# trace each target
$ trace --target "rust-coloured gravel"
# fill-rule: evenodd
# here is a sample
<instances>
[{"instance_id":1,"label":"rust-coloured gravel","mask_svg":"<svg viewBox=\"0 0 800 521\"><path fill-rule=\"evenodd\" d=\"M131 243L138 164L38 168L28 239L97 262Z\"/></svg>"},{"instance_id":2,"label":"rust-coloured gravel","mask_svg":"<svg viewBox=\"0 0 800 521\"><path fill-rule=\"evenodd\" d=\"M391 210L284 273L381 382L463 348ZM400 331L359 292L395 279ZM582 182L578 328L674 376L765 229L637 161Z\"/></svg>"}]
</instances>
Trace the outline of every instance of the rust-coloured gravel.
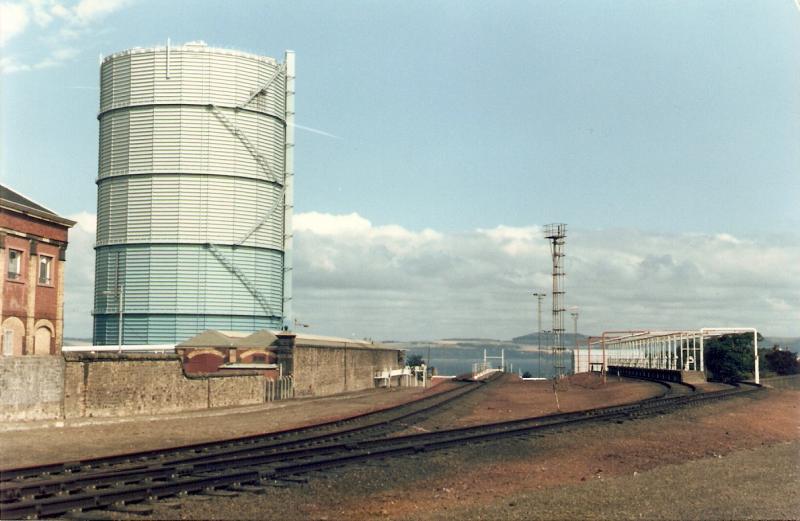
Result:
<instances>
[{"instance_id":1,"label":"rust-coloured gravel","mask_svg":"<svg viewBox=\"0 0 800 521\"><path fill-rule=\"evenodd\" d=\"M328 520L353 519L728 519L797 519L800 515L800 502L795 490L799 472L800 391L769 391L755 397L741 397L649 418L577 428L529 438L491 442L417 456L397 458L312 475L308 484L271 489L265 495L245 495L199 502L189 500L179 509L156 508L155 518L186 519L305 519Z\"/></svg>"}]
</instances>

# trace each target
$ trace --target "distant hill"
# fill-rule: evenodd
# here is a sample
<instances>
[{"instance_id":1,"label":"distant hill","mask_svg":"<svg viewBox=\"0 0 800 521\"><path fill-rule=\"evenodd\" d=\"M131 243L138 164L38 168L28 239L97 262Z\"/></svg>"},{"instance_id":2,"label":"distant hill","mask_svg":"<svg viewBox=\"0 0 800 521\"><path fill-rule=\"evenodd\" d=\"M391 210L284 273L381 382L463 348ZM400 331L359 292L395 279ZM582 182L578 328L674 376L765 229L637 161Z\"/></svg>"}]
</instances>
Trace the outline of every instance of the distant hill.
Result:
<instances>
[{"instance_id":1,"label":"distant hill","mask_svg":"<svg viewBox=\"0 0 800 521\"><path fill-rule=\"evenodd\" d=\"M439 349L471 349L488 347L493 348L503 348L516 349L520 346L509 341L504 341L492 339L447 339L443 340L426 340L404 341L383 341L383 343L391 343L392 345L402 349L427 349L428 347Z\"/></svg>"},{"instance_id":2,"label":"distant hill","mask_svg":"<svg viewBox=\"0 0 800 521\"><path fill-rule=\"evenodd\" d=\"M63 340L63 346L77 346L92 345L92 338L85 339L81 338L66 338L66 336Z\"/></svg>"},{"instance_id":3,"label":"distant hill","mask_svg":"<svg viewBox=\"0 0 800 521\"><path fill-rule=\"evenodd\" d=\"M764 337L759 343L759 348L770 348L777 344L778 345L783 348L788 348L789 350L797 353L800 352L800 337Z\"/></svg>"},{"instance_id":4,"label":"distant hill","mask_svg":"<svg viewBox=\"0 0 800 521\"><path fill-rule=\"evenodd\" d=\"M536 332L513 338L512 342L517 344L536 345L538 341L538 334ZM565 347L574 346L575 342L575 335L572 333L565 333L562 335ZM543 346L544 344L550 345L551 334L542 332L541 337ZM585 342L588 337L585 335L579 333L577 336L579 342Z\"/></svg>"},{"instance_id":5,"label":"distant hill","mask_svg":"<svg viewBox=\"0 0 800 521\"><path fill-rule=\"evenodd\" d=\"M487 338L445 338L440 341L455 342L479 342L498 343L503 341Z\"/></svg>"}]
</instances>

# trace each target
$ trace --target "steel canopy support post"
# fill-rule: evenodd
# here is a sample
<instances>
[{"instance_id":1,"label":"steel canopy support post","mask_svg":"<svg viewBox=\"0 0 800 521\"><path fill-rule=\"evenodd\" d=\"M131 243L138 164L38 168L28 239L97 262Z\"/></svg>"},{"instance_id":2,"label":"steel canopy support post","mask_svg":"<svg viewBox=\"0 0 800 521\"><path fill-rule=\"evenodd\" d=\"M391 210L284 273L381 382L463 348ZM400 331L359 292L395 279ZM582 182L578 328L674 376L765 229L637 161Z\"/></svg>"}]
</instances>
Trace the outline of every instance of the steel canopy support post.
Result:
<instances>
[{"instance_id":1,"label":"steel canopy support post","mask_svg":"<svg viewBox=\"0 0 800 521\"><path fill-rule=\"evenodd\" d=\"M700 335L701 339L701 343L699 351L699 371L704 372L705 372L704 363L704 349L702 341L702 334Z\"/></svg>"},{"instance_id":2,"label":"steel canopy support post","mask_svg":"<svg viewBox=\"0 0 800 521\"><path fill-rule=\"evenodd\" d=\"M673 370L677 370L677 339L673 336L671 339L671 353L672 359L670 368Z\"/></svg>"},{"instance_id":3,"label":"steel canopy support post","mask_svg":"<svg viewBox=\"0 0 800 521\"><path fill-rule=\"evenodd\" d=\"M601 368L603 383L606 383L606 375L607 371L606 362L606 351L605 336L604 334L601 340L602 354L602 361Z\"/></svg>"},{"instance_id":4,"label":"steel canopy support post","mask_svg":"<svg viewBox=\"0 0 800 521\"><path fill-rule=\"evenodd\" d=\"M688 369L686 359L687 358L685 353L684 340L684 335L682 332L680 335L680 356L681 370L686 370Z\"/></svg>"},{"instance_id":5,"label":"steel canopy support post","mask_svg":"<svg viewBox=\"0 0 800 521\"><path fill-rule=\"evenodd\" d=\"M592 371L591 347L591 336L589 336L588 338L587 336L586 346L587 354L586 359L587 357L587 371L591 373Z\"/></svg>"}]
</instances>

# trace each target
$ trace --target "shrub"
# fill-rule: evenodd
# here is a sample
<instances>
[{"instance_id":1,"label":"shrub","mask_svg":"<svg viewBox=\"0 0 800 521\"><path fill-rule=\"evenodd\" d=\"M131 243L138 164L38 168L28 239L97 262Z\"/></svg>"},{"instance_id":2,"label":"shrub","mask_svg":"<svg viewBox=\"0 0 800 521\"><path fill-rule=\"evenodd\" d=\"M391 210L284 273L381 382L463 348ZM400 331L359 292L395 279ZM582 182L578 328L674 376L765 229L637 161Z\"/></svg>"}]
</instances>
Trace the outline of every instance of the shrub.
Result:
<instances>
[{"instance_id":1,"label":"shrub","mask_svg":"<svg viewBox=\"0 0 800 521\"><path fill-rule=\"evenodd\" d=\"M800 363L797 359L797 354L788 350L780 350L777 345L770 349L764 356L766 363L767 369L774 372L779 375L788 375L800 373Z\"/></svg>"},{"instance_id":2,"label":"shrub","mask_svg":"<svg viewBox=\"0 0 800 521\"><path fill-rule=\"evenodd\" d=\"M406 366L413 367L417 366L421 366L424 362L422 355L418 354L410 354L406 360Z\"/></svg>"},{"instance_id":3,"label":"shrub","mask_svg":"<svg viewBox=\"0 0 800 521\"><path fill-rule=\"evenodd\" d=\"M734 382L746 379L750 376L754 365L753 338L752 334L746 333L726 335L706 340L704 347L705 365L707 370L711 372L714 378L726 382Z\"/></svg>"}]
</instances>

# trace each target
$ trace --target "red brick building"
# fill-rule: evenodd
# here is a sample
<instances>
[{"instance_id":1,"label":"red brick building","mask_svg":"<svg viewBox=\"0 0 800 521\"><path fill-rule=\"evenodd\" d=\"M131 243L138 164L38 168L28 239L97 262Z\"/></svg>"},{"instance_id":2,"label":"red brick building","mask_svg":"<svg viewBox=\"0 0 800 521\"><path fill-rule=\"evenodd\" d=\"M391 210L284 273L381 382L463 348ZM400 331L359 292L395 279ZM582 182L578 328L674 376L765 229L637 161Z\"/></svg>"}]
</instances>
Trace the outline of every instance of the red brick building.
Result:
<instances>
[{"instance_id":1,"label":"red brick building","mask_svg":"<svg viewBox=\"0 0 800 521\"><path fill-rule=\"evenodd\" d=\"M68 240L68 229L76 223L59 215L0 184L0 296L0 356L45 355L60 354L63 332L64 261Z\"/></svg>"}]
</instances>

